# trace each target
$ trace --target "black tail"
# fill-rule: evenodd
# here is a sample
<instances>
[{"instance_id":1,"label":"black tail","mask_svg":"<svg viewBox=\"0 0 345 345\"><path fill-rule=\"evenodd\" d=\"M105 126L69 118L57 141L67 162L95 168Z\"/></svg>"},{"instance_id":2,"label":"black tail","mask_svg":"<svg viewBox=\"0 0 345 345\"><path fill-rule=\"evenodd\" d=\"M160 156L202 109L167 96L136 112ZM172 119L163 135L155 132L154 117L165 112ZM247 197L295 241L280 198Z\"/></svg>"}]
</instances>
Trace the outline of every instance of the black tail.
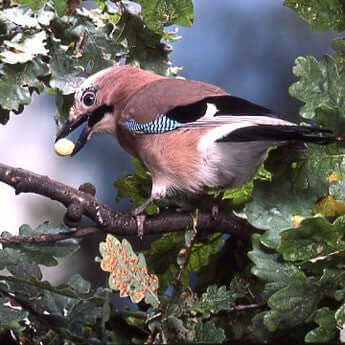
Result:
<instances>
[{"instance_id":1,"label":"black tail","mask_svg":"<svg viewBox=\"0 0 345 345\"><path fill-rule=\"evenodd\" d=\"M217 140L217 142L237 142L260 141L296 141L309 143L313 143L321 145L326 145L331 143L340 142L344 143L345 139L343 137L327 136L321 136L321 134L331 134L333 131L318 128L305 126L267 125L259 125L247 127L237 129L222 138Z\"/></svg>"}]
</instances>

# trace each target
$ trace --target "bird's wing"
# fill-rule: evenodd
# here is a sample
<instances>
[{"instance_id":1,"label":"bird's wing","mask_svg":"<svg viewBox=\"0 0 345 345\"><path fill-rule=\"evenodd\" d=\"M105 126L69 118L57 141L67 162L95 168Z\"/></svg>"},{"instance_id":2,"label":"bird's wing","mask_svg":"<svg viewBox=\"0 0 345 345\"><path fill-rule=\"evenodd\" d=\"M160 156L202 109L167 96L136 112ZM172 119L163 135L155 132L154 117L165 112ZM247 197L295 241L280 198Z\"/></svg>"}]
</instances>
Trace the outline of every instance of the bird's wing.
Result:
<instances>
[{"instance_id":1,"label":"bird's wing","mask_svg":"<svg viewBox=\"0 0 345 345\"><path fill-rule=\"evenodd\" d=\"M210 140L219 142L242 141L273 141L296 140L315 142L321 142L324 138L320 137L319 133L329 133L329 131L307 126L300 126L278 118L271 110L238 97L231 96L221 89L211 84L187 80L171 79L162 79L148 85L136 93L128 103L123 113L123 120L122 125L132 132L140 134L161 134L181 128L193 130L209 129Z\"/></svg>"},{"instance_id":2,"label":"bird's wing","mask_svg":"<svg viewBox=\"0 0 345 345\"><path fill-rule=\"evenodd\" d=\"M120 124L135 132L150 133L160 133L172 130L183 125L187 125L196 122L203 126L207 125L206 120L210 120L217 117L232 116L249 116L253 115L270 116L274 117L273 112L266 108L237 97L231 96L225 91L214 85L191 80L171 79L165 79L157 80L138 90L129 100L121 115ZM208 125L213 126L212 121Z\"/></svg>"}]
</instances>

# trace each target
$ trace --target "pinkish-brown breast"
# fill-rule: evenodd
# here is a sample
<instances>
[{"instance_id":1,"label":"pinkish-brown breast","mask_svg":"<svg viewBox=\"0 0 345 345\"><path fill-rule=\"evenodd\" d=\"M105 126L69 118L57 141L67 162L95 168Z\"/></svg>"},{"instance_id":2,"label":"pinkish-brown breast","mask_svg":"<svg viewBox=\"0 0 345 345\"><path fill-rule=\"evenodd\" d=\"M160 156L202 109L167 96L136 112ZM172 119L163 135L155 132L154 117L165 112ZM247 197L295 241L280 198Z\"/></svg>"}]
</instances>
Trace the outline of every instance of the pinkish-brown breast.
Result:
<instances>
[{"instance_id":1,"label":"pinkish-brown breast","mask_svg":"<svg viewBox=\"0 0 345 345\"><path fill-rule=\"evenodd\" d=\"M136 136L137 143L140 147L139 156L151 173L154 183L161 183L169 184L176 189L194 192L199 192L203 189L200 171L201 156L197 147L200 135L202 135L203 130L195 130L191 131L186 129L181 129L158 135L147 135Z\"/></svg>"}]
</instances>

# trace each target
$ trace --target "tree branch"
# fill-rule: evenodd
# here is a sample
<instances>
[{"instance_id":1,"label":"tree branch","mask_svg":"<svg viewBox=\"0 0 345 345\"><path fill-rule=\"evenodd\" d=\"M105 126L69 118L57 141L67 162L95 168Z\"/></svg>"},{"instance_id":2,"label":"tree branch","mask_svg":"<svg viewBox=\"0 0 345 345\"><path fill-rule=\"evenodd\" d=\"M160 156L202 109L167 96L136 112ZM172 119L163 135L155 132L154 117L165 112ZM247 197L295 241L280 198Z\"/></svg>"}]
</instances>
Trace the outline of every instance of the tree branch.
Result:
<instances>
[{"instance_id":1,"label":"tree branch","mask_svg":"<svg viewBox=\"0 0 345 345\"><path fill-rule=\"evenodd\" d=\"M93 235L98 235L102 233L102 229L95 227L87 227L85 228L80 228L76 230L61 232L54 234L42 234L30 236L22 236L20 235L16 236L4 237L0 237L0 244L20 244L24 243L37 244L46 244L53 243L64 240L74 238L82 238Z\"/></svg>"},{"instance_id":2,"label":"tree branch","mask_svg":"<svg viewBox=\"0 0 345 345\"><path fill-rule=\"evenodd\" d=\"M20 168L16 168L0 163L0 182L6 183L14 188L16 194L25 193L33 193L45 196L61 203L67 208L77 205L73 210L78 209L85 215L96 223L103 232L111 233L117 235L126 236L137 235L137 227L136 222L133 216L115 211L107 205L104 204L92 195L63 184L48 177L31 172ZM227 233L244 240L249 240L254 229L246 220L239 218L232 214L220 212L215 220L210 212L199 212L198 219L198 231L215 231ZM169 232L176 232L183 231L188 227L192 227L193 223L191 213L187 212L166 212L153 216L147 216L144 226L145 234L159 234ZM59 240L77 236L81 237L95 233L97 228L86 228L89 230L81 229L74 231L51 235L33 237L31 242L54 242ZM23 240L21 236L17 236L17 240Z\"/></svg>"}]
</instances>

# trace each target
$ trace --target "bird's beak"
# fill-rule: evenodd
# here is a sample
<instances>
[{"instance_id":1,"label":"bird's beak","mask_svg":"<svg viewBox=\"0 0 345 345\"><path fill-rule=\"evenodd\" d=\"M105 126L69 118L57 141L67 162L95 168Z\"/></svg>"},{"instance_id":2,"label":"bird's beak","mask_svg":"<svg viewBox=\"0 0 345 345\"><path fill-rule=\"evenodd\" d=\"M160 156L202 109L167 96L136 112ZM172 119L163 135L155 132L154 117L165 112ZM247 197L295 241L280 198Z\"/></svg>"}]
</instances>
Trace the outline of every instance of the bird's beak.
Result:
<instances>
[{"instance_id":1,"label":"bird's beak","mask_svg":"<svg viewBox=\"0 0 345 345\"><path fill-rule=\"evenodd\" d=\"M88 139L88 137L92 128L89 126L88 121L90 117L90 113L85 113L81 115L80 115L75 119L71 121L67 121L58 133L56 137L56 142L60 139L64 138L77 128L81 126L85 121L86 123L76 143L73 151L71 154L71 156L75 155L86 143Z\"/></svg>"},{"instance_id":2,"label":"bird's beak","mask_svg":"<svg viewBox=\"0 0 345 345\"><path fill-rule=\"evenodd\" d=\"M86 123L75 145L74 149L71 154L71 156L75 155L79 151L80 151L89 139L92 128L103 118L106 113L111 113L113 110L113 106L107 105L102 105L92 111L84 113L78 116L74 119L70 121L67 121L58 133L56 137L56 142L60 139L64 138L77 128L81 126L85 121Z\"/></svg>"}]
</instances>

